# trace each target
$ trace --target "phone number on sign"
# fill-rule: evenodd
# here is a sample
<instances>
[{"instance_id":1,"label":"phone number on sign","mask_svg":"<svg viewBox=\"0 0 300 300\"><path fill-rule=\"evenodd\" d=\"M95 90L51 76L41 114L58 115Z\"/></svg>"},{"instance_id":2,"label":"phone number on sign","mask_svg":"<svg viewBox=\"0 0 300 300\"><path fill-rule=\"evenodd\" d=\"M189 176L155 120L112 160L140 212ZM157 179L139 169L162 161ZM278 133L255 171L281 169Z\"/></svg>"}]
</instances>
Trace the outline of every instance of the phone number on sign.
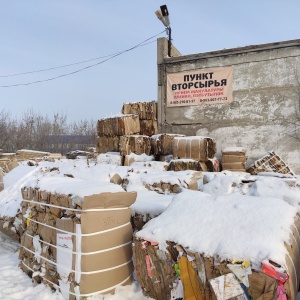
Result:
<instances>
[{"instance_id":1,"label":"phone number on sign","mask_svg":"<svg viewBox=\"0 0 300 300\"><path fill-rule=\"evenodd\" d=\"M227 99L227 97L218 97L216 98L207 98L199 99L199 102L209 102L222 101L226 101Z\"/></svg>"}]
</instances>

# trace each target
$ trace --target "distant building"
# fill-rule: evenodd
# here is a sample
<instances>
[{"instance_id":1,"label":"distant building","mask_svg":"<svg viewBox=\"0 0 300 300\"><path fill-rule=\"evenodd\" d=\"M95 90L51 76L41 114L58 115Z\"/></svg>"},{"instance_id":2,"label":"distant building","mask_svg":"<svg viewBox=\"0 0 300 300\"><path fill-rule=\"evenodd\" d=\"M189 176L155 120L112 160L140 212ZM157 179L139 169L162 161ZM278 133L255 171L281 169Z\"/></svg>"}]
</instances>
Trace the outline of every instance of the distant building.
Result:
<instances>
[{"instance_id":1,"label":"distant building","mask_svg":"<svg viewBox=\"0 0 300 300\"><path fill-rule=\"evenodd\" d=\"M189 55L182 55L172 45L172 57L168 57L168 44L166 38L158 38L158 124L160 132L207 136L214 138L217 144L217 155L220 159L222 149L231 146L244 146L247 150L249 164L272 150L278 153L282 158L296 173L300 173L300 40L296 40L237 48Z\"/></svg>"}]
</instances>

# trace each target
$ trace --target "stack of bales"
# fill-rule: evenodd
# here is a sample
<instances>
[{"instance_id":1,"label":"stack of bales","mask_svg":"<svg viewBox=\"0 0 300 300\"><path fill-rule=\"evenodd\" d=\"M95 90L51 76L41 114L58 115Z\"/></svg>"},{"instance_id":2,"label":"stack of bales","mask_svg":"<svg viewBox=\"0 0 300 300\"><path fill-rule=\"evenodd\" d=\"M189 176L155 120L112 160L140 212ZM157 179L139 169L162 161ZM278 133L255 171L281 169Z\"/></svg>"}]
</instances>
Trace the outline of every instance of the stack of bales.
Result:
<instances>
[{"instance_id":1,"label":"stack of bales","mask_svg":"<svg viewBox=\"0 0 300 300\"><path fill-rule=\"evenodd\" d=\"M138 115L140 120L140 130L139 134L144 135L151 136L157 134L158 130L157 119L157 103L156 101L152 101L150 102L142 102L124 103L121 112L124 114L131 114Z\"/></svg>"},{"instance_id":2,"label":"stack of bales","mask_svg":"<svg viewBox=\"0 0 300 300\"><path fill-rule=\"evenodd\" d=\"M223 170L227 170L239 172L246 172L246 164L247 158L246 153L246 149L242 147L226 147L226 148L222 150L222 168Z\"/></svg>"},{"instance_id":3,"label":"stack of bales","mask_svg":"<svg viewBox=\"0 0 300 300\"><path fill-rule=\"evenodd\" d=\"M150 102L123 103L122 112L124 114L133 114L139 117L140 125L140 130L138 134L132 135L125 135L120 138L120 154L123 156L129 155L132 153L139 155L143 154L150 155L151 153L151 140L150 136L157 134L158 129L157 124L157 103L154 101Z\"/></svg>"},{"instance_id":4,"label":"stack of bales","mask_svg":"<svg viewBox=\"0 0 300 300\"><path fill-rule=\"evenodd\" d=\"M136 193L125 192L120 186L113 184L93 185L87 181L86 185L81 182L80 195L69 192L77 186L76 179L66 178L60 178L56 183L55 191L46 188L48 183L49 187L54 186L42 177L39 184L39 188L29 186L22 189L23 200L22 204L23 222L24 233L21 239L21 247L19 257L21 261L20 267L37 282L42 282L56 289L60 289L65 299L75 299L114 291L117 285L130 283L133 270L131 245L132 235L132 228L130 223L131 211L129 207L133 204L136 198ZM55 192L63 188L66 194Z\"/></svg>"},{"instance_id":5,"label":"stack of bales","mask_svg":"<svg viewBox=\"0 0 300 300\"><path fill-rule=\"evenodd\" d=\"M140 130L140 121L138 116L133 114L126 115L122 115L98 120L97 127L98 138L96 147L98 153L116 152L120 152L119 145L120 141L120 137L124 135L139 134Z\"/></svg>"}]
</instances>

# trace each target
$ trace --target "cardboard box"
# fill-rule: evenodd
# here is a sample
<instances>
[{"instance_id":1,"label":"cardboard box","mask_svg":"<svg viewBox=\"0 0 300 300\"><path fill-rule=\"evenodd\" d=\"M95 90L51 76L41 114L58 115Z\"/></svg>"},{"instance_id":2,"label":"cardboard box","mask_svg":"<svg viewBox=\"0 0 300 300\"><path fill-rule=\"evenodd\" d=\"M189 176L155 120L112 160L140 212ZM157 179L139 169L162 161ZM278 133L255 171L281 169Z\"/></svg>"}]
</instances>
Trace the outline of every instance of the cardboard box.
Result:
<instances>
[{"instance_id":1,"label":"cardboard box","mask_svg":"<svg viewBox=\"0 0 300 300\"><path fill-rule=\"evenodd\" d=\"M241 162L235 162L231 163L222 163L222 170L244 170L245 172L246 168L246 164Z\"/></svg>"},{"instance_id":2,"label":"cardboard box","mask_svg":"<svg viewBox=\"0 0 300 300\"><path fill-rule=\"evenodd\" d=\"M223 154L222 157L222 162L225 163L246 163L247 157L248 156L242 155L237 155Z\"/></svg>"}]
</instances>

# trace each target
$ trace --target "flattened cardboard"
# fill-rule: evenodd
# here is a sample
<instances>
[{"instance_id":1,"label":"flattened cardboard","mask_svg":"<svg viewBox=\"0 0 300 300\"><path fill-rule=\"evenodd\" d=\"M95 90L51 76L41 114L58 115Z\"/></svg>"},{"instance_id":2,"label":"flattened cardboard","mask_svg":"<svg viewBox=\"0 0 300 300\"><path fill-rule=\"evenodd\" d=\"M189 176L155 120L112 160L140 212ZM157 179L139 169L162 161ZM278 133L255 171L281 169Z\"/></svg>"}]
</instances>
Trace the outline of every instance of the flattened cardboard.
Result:
<instances>
[{"instance_id":1,"label":"flattened cardboard","mask_svg":"<svg viewBox=\"0 0 300 300\"><path fill-rule=\"evenodd\" d=\"M81 215L81 220L82 234L87 234L106 230L120 226L129 222L131 215L131 208L116 210L110 210L108 209L103 211L93 212L94 211L88 212L83 212Z\"/></svg>"},{"instance_id":2,"label":"flattened cardboard","mask_svg":"<svg viewBox=\"0 0 300 300\"><path fill-rule=\"evenodd\" d=\"M128 242L132 240L132 229L131 224L126 225L126 226L113 231L110 231L105 233L89 236L82 236L82 252L89 252L101 250L111 248Z\"/></svg>"},{"instance_id":3,"label":"flattened cardboard","mask_svg":"<svg viewBox=\"0 0 300 300\"><path fill-rule=\"evenodd\" d=\"M261 272L253 271L248 277L250 286L248 290L249 294L251 295L253 299L264 299L269 300L274 299L275 291L276 293L277 284L277 280Z\"/></svg>"},{"instance_id":4,"label":"flattened cardboard","mask_svg":"<svg viewBox=\"0 0 300 300\"><path fill-rule=\"evenodd\" d=\"M89 254L81 256L81 270L84 272L89 272L106 269L121 265L131 260L132 258L132 254L131 243L123 246L115 249L106 251L101 253Z\"/></svg>"},{"instance_id":5,"label":"flattened cardboard","mask_svg":"<svg viewBox=\"0 0 300 300\"><path fill-rule=\"evenodd\" d=\"M244 170L246 169L246 165L245 163L237 162L235 163L222 163L222 169L225 170Z\"/></svg>"},{"instance_id":6,"label":"flattened cardboard","mask_svg":"<svg viewBox=\"0 0 300 300\"><path fill-rule=\"evenodd\" d=\"M122 192L114 193L106 192L108 193L103 193L84 197L84 199L82 209L85 210L95 208L114 208L129 207L135 202L137 194L136 192Z\"/></svg>"},{"instance_id":7,"label":"flattened cardboard","mask_svg":"<svg viewBox=\"0 0 300 300\"><path fill-rule=\"evenodd\" d=\"M233 155L223 154L222 157L222 162L225 163L246 163L247 157L248 156L242 155Z\"/></svg>"},{"instance_id":8,"label":"flattened cardboard","mask_svg":"<svg viewBox=\"0 0 300 300\"><path fill-rule=\"evenodd\" d=\"M129 280L125 282L128 284L132 281L133 268L133 264L130 263L123 266L113 270L99 273L91 274L81 274L80 291L81 294L86 294L93 293L107 289L110 289L105 293L111 292L114 286L119 284L124 281L129 276Z\"/></svg>"}]
</instances>

